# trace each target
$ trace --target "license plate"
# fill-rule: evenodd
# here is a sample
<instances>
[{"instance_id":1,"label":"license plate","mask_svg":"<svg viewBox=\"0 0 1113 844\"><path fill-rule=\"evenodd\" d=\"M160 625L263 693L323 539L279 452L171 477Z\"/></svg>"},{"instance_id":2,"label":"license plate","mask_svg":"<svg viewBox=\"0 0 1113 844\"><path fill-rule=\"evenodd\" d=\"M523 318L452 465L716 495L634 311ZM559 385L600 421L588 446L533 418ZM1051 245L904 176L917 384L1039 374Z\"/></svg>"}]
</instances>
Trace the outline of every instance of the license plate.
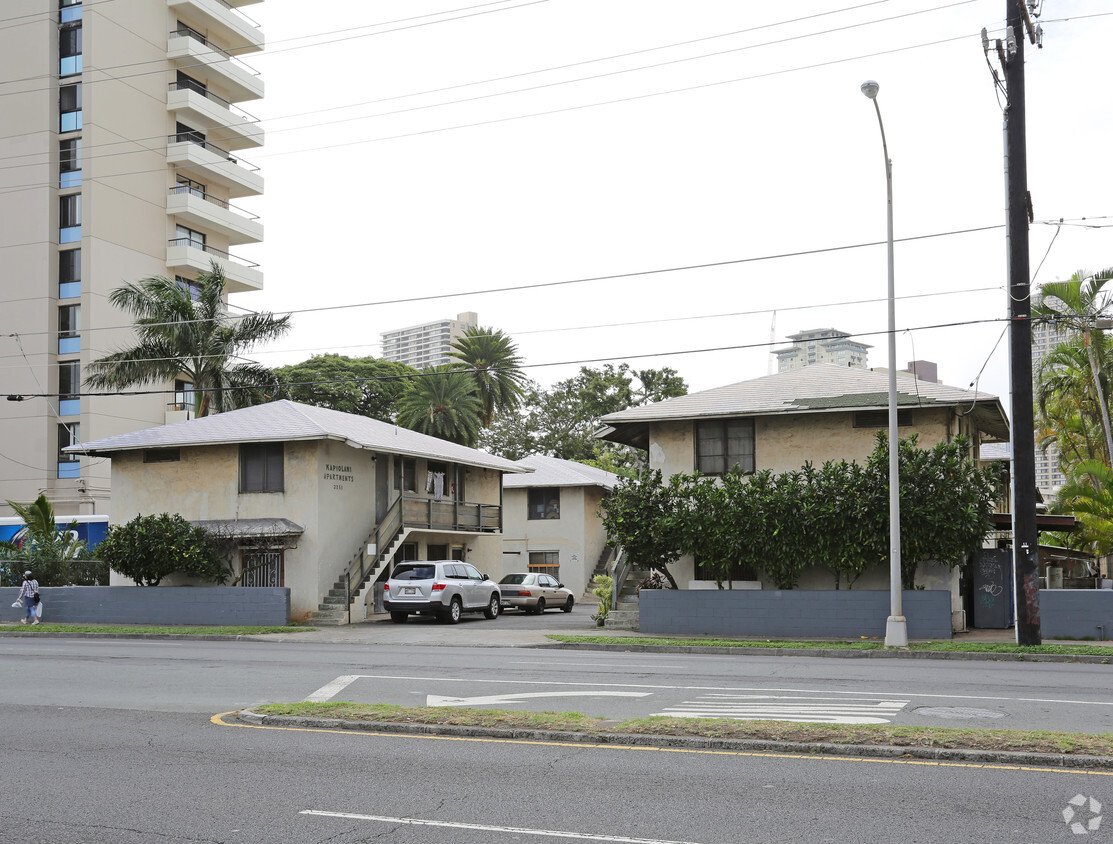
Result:
<instances>
[{"instance_id":1,"label":"license plate","mask_svg":"<svg viewBox=\"0 0 1113 844\"><path fill-rule=\"evenodd\" d=\"M416 587L405 587L403 590L403 594L408 595L413 595L417 593Z\"/></svg>"}]
</instances>

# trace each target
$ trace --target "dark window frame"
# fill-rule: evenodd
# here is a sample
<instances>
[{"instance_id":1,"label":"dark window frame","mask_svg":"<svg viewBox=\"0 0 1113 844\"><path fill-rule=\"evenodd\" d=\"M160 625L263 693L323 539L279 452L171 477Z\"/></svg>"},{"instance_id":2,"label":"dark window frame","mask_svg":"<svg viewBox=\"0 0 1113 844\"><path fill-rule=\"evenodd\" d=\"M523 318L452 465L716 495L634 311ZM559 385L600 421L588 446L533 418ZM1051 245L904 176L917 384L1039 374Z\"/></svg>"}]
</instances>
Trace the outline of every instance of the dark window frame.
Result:
<instances>
[{"instance_id":1,"label":"dark window frame","mask_svg":"<svg viewBox=\"0 0 1113 844\"><path fill-rule=\"evenodd\" d=\"M267 443L241 443L239 449L239 493L284 493L284 443L265 442Z\"/></svg>"},{"instance_id":2,"label":"dark window frame","mask_svg":"<svg viewBox=\"0 0 1113 844\"><path fill-rule=\"evenodd\" d=\"M697 471L706 476L720 476L736 470L743 474L752 474L756 469L756 433L753 417L730 417L696 421L694 434L695 448L695 464ZM748 454L743 450L733 453L729 444L740 441L748 442L750 447ZM720 450L706 452L704 443L709 443L718 440Z\"/></svg>"},{"instance_id":3,"label":"dark window frame","mask_svg":"<svg viewBox=\"0 0 1113 844\"><path fill-rule=\"evenodd\" d=\"M146 464L152 464L178 462L180 461L180 448L154 448L152 449L145 449L143 453L143 462Z\"/></svg>"}]
</instances>

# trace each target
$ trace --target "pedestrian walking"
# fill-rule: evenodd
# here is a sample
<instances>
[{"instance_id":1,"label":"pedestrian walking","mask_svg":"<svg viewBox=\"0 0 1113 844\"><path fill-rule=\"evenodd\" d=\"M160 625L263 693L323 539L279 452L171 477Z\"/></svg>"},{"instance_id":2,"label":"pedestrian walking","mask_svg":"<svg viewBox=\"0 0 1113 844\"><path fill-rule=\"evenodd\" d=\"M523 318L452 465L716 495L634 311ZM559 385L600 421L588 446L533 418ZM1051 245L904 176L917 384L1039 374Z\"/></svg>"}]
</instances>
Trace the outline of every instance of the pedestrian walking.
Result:
<instances>
[{"instance_id":1,"label":"pedestrian walking","mask_svg":"<svg viewBox=\"0 0 1113 844\"><path fill-rule=\"evenodd\" d=\"M39 587L37 580L33 579L31 571L25 571L23 582L19 597L23 602L25 610L25 616L21 621L22 624L28 624L28 619L32 619L32 625L39 624L36 607Z\"/></svg>"}]
</instances>

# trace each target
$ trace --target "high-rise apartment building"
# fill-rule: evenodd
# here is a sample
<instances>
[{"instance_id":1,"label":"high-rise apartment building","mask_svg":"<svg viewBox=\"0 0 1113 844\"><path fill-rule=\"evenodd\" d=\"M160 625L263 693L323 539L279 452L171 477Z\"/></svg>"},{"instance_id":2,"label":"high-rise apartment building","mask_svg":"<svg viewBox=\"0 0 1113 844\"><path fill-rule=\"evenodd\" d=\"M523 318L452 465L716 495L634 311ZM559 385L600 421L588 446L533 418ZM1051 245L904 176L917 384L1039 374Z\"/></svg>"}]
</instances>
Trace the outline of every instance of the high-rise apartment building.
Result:
<instances>
[{"instance_id":1,"label":"high-rise apartment building","mask_svg":"<svg viewBox=\"0 0 1113 844\"><path fill-rule=\"evenodd\" d=\"M451 343L464 334L467 329L478 327L478 318L476 312L465 312L457 315L456 319L447 319L382 333L382 359L400 362L419 369L438 366L454 362L449 356Z\"/></svg>"},{"instance_id":2,"label":"high-rise apartment building","mask_svg":"<svg viewBox=\"0 0 1113 844\"><path fill-rule=\"evenodd\" d=\"M241 9L261 0L4 0L0 21L0 353L0 394L20 400L0 401L0 500L30 501L43 491L62 515L111 512L108 462L60 453L67 446L183 418L189 384L151 385L164 394L104 396L83 391L83 372L89 362L133 343L132 317L109 306L107 295L122 283L156 275L180 279L185 288L215 260L224 269L230 293L262 289L261 269L229 251L263 239L261 221L234 203L263 192L262 176L239 152L261 146L263 130L237 103L263 97L263 81L240 57L263 49L263 32Z\"/></svg>"},{"instance_id":3,"label":"high-rise apartment building","mask_svg":"<svg viewBox=\"0 0 1113 844\"><path fill-rule=\"evenodd\" d=\"M1047 450L1040 448L1038 430L1035 454L1035 464L1036 484L1045 502L1049 502L1066 482L1066 478L1060 467L1058 448L1055 444L1049 445ZM1038 378L1039 369L1044 358L1054 347L1070 338L1070 332L1063 330L1058 326L1048 322L1032 321L1032 357L1033 379ZM1037 305L1041 299L1040 293L1032 293L1032 306Z\"/></svg>"},{"instance_id":4,"label":"high-rise apartment building","mask_svg":"<svg viewBox=\"0 0 1113 844\"><path fill-rule=\"evenodd\" d=\"M872 347L852 339L849 333L833 329L813 329L788 336L793 344L788 347L771 351L777 358L779 372L795 370L816 363L825 363L867 369L868 349Z\"/></svg>"}]
</instances>

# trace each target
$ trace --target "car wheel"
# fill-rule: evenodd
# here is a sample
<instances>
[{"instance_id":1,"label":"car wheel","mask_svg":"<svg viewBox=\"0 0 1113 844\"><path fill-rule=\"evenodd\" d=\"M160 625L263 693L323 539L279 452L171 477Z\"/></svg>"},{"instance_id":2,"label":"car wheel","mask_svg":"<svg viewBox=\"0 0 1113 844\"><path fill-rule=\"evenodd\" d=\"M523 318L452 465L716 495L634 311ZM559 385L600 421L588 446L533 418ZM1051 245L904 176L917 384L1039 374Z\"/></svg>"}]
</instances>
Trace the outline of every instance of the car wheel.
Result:
<instances>
[{"instance_id":1,"label":"car wheel","mask_svg":"<svg viewBox=\"0 0 1113 844\"><path fill-rule=\"evenodd\" d=\"M497 618L501 610L501 601L499 596L495 593L491 598L487 607L484 611L484 616L488 619L493 619Z\"/></svg>"},{"instance_id":2,"label":"car wheel","mask_svg":"<svg viewBox=\"0 0 1113 844\"><path fill-rule=\"evenodd\" d=\"M451 602L447 610L442 614L439 617L442 622L450 624L456 624L460 619L462 612L462 607L459 597L454 597Z\"/></svg>"},{"instance_id":3,"label":"car wheel","mask_svg":"<svg viewBox=\"0 0 1113 844\"><path fill-rule=\"evenodd\" d=\"M401 624L406 622L408 618L408 613L404 612L391 612L390 615L392 622L396 623Z\"/></svg>"},{"instance_id":4,"label":"car wheel","mask_svg":"<svg viewBox=\"0 0 1113 844\"><path fill-rule=\"evenodd\" d=\"M539 598L535 610L536 614L540 615L544 612L545 608L545 602L544 598Z\"/></svg>"},{"instance_id":5,"label":"car wheel","mask_svg":"<svg viewBox=\"0 0 1113 844\"><path fill-rule=\"evenodd\" d=\"M565 603L562 608L562 612L569 613L572 611L574 604L574 596L569 595Z\"/></svg>"}]
</instances>

